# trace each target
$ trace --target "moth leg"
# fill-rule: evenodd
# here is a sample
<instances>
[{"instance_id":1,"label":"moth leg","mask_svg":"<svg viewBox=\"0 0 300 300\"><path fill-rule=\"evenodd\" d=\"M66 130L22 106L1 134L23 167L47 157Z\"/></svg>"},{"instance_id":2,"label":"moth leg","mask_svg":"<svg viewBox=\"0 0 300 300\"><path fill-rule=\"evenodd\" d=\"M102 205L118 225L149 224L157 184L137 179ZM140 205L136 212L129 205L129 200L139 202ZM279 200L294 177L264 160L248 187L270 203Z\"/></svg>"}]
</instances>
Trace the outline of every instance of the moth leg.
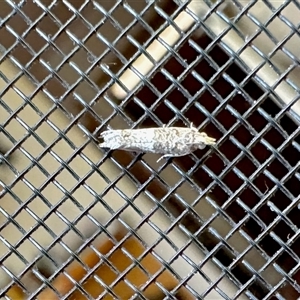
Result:
<instances>
[{"instance_id":1,"label":"moth leg","mask_svg":"<svg viewBox=\"0 0 300 300\"><path fill-rule=\"evenodd\" d=\"M191 122L190 127L190 129L197 131L198 131L197 127L194 126L193 122Z\"/></svg>"},{"instance_id":2,"label":"moth leg","mask_svg":"<svg viewBox=\"0 0 300 300\"><path fill-rule=\"evenodd\" d=\"M174 154L166 154L160 157L157 161L157 163L163 159L167 158L178 157L184 156L190 154L190 152L186 152L188 153Z\"/></svg>"},{"instance_id":3,"label":"moth leg","mask_svg":"<svg viewBox=\"0 0 300 300\"><path fill-rule=\"evenodd\" d=\"M173 155L169 154L168 154L161 156L157 161L157 163L163 159L169 157L173 157Z\"/></svg>"}]
</instances>

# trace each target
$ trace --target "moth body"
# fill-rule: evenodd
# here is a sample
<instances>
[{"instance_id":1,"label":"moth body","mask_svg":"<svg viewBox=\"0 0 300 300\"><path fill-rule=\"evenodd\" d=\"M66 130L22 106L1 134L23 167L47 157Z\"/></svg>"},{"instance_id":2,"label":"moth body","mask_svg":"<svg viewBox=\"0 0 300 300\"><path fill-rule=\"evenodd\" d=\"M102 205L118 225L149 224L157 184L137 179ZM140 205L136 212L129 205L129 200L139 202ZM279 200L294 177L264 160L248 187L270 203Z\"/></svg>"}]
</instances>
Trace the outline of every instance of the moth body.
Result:
<instances>
[{"instance_id":1,"label":"moth body","mask_svg":"<svg viewBox=\"0 0 300 300\"><path fill-rule=\"evenodd\" d=\"M163 154L163 157L182 156L189 154L198 149L204 149L206 145L211 145L215 144L215 139L208 137L206 133L198 131L195 127L191 126L190 128L178 127L162 127L156 128L136 129L114 130L109 130L102 132L100 136L103 138L104 142L98 145L103 148L108 148L112 150L117 149L140 152L148 152L152 153Z\"/></svg>"}]
</instances>

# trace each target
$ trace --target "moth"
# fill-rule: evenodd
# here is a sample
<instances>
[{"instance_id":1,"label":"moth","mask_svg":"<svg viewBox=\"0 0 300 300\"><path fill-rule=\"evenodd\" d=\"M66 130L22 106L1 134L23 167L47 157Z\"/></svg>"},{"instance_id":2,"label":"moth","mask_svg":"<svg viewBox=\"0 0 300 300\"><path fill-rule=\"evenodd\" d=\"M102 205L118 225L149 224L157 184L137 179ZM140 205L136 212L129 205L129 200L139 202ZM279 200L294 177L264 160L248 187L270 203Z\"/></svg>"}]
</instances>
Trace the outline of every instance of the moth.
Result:
<instances>
[{"instance_id":1,"label":"moth","mask_svg":"<svg viewBox=\"0 0 300 300\"><path fill-rule=\"evenodd\" d=\"M155 128L135 129L113 130L107 130L101 133L99 137L103 138L104 142L99 144L99 147L113 150L117 149L137 152L154 153L163 155L156 161L158 162L163 158L184 156L189 154L198 149L204 149L208 145L214 145L216 140L203 132L199 132L196 127L195 128L192 123L190 127L166 127L166 126Z\"/></svg>"}]
</instances>

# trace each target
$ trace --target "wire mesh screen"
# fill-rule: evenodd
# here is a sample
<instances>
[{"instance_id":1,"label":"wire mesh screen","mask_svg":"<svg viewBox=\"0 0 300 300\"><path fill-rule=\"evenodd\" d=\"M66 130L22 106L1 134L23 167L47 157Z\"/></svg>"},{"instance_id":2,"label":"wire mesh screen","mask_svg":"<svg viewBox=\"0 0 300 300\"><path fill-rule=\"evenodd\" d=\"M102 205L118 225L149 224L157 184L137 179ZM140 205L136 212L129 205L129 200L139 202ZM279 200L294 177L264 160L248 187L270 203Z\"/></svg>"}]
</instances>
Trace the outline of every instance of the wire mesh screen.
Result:
<instances>
[{"instance_id":1,"label":"wire mesh screen","mask_svg":"<svg viewBox=\"0 0 300 300\"><path fill-rule=\"evenodd\" d=\"M0 16L0 149L1 153L0 176L1 191L0 208L0 290L2 299L297 299L300 291L299 188L299 127L300 47L299 24L300 4L297 0L221 1L198 0L182 1L127 0L67 1L52 0L20 1L1 1ZM160 155L99 148L99 134L105 130L147 128L170 126L188 127L192 125L216 139L217 144L181 157L169 158L156 162Z\"/></svg>"}]
</instances>

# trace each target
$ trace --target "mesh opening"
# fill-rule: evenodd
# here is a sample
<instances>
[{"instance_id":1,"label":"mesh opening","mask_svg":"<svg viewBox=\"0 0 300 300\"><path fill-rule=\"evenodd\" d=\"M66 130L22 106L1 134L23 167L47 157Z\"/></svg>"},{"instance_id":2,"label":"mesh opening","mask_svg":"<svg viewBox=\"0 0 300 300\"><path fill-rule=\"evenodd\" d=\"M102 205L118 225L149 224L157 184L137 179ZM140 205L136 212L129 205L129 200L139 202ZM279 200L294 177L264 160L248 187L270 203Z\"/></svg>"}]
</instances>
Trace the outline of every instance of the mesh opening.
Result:
<instances>
[{"instance_id":1,"label":"mesh opening","mask_svg":"<svg viewBox=\"0 0 300 300\"><path fill-rule=\"evenodd\" d=\"M299 292L299 159L299 3L295 1L141 1L6 1L1 2L0 19L0 145L1 157L0 254L1 260L0 277L1 297L7 299L297 299ZM156 162L158 155L105 150L98 147L100 132L110 128L117 129L168 126L189 127L191 123L217 140L216 146L196 151L190 155Z\"/></svg>"}]
</instances>

